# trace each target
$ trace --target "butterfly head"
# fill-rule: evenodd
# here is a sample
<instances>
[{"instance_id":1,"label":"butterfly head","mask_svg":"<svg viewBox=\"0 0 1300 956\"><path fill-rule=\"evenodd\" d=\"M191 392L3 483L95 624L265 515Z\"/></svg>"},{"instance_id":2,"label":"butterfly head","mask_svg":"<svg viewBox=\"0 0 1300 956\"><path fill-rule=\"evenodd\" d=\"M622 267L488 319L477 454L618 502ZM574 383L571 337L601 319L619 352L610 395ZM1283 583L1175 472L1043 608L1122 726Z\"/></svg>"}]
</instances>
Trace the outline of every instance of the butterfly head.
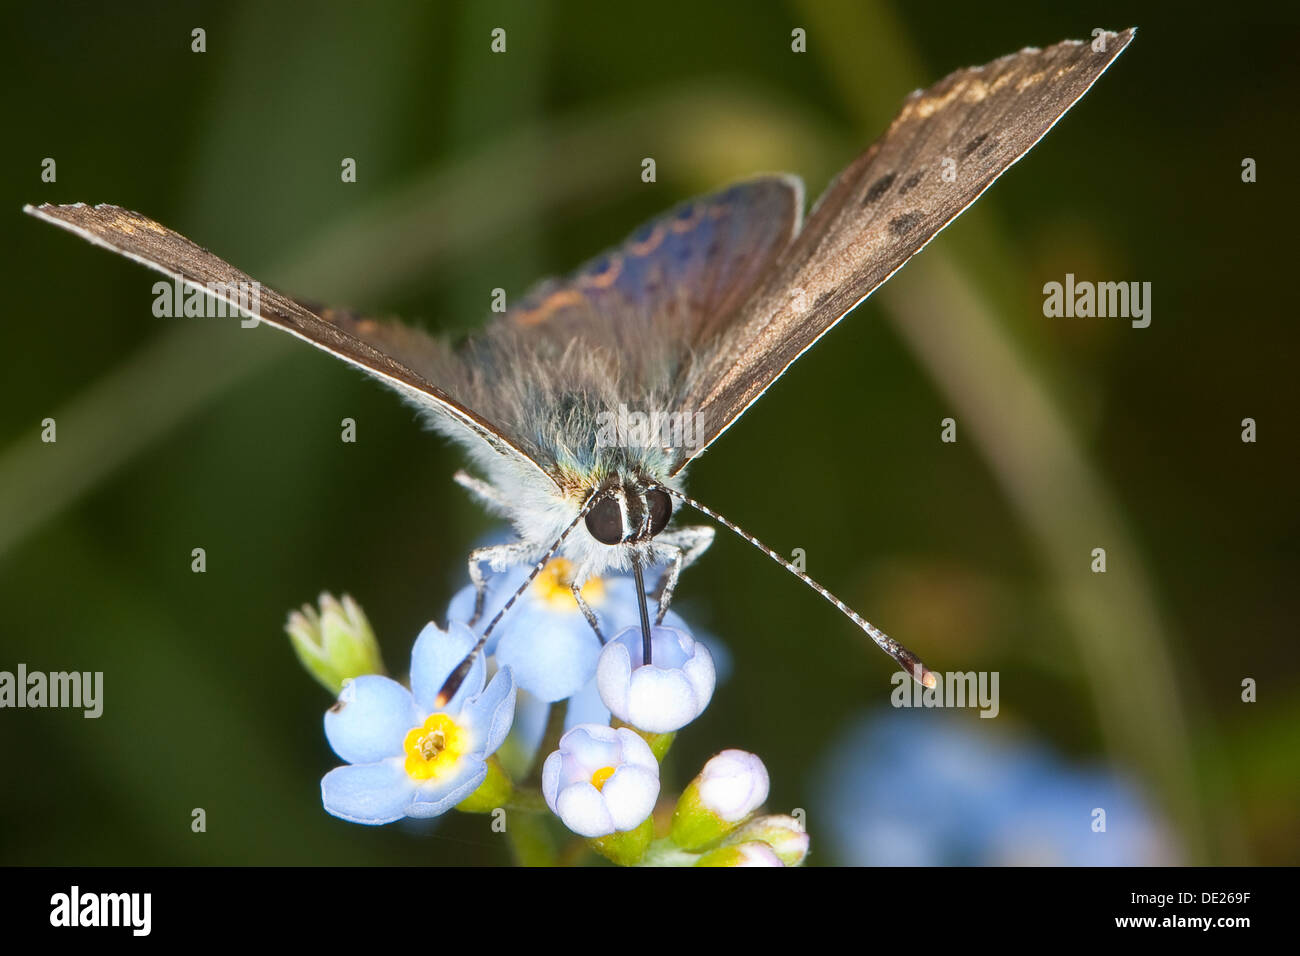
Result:
<instances>
[{"instance_id":1,"label":"butterfly head","mask_svg":"<svg viewBox=\"0 0 1300 956\"><path fill-rule=\"evenodd\" d=\"M598 489L594 500L586 511L585 526L591 537L601 544L610 546L633 545L647 541L663 531L672 515L672 500L663 488L638 479L626 480L614 479Z\"/></svg>"}]
</instances>

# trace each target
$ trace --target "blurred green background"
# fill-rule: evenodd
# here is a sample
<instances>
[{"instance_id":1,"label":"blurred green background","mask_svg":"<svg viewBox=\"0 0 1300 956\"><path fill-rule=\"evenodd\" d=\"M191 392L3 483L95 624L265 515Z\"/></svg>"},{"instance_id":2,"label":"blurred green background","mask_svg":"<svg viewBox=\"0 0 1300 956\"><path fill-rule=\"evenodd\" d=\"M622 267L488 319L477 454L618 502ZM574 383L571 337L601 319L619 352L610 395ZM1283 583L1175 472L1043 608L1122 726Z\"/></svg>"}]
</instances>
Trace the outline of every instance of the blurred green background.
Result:
<instances>
[{"instance_id":1,"label":"blurred green background","mask_svg":"<svg viewBox=\"0 0 1300 956\"><path fill-rule=\"evenodd\" d=\"M492 287L519 296L534 279L571 268L675 201L762 170L800 173L811 196L884 128L906 92L1018 48L1138 24L1138 39L1074 111L976 206L800 363L693 470L691 491L784 552L805 548L809 572L940 669L1001 672L1001 719L959 715L982 733L1031 732L1069 759L1105 762L1137 779L1190 862L1300 861L1300 659L1297 655L1296 332L1293 301L1297 70L1295 24L1245 4L1207 20L1121 5L932 5L873 2L438 3L288 5L168 2L124 6L9 5L3 66L6 125L0 227L10 300L0 416L0 669L104 671L105 715L93 722L72 711L0 711L0 863L502 863L510 854L482 818L452 815L431 834L348 826L321 811L317 779L336 763L319 728L328 697L300 671L280 630L287 611L327 589L351 592L369 612L391 666L402 670L414 635L464 581L464 553L493 525L449 479L461 461L387 392L332 359L264 328L151 316L153 274L19 214L23 202L111 202L144 211L291 294L462 331L485 319ZM723 535L681 587L678 610L731 647L736 674L673 750L679 783L720 747L754 749L769 763L773 809L805 806L822 747L850 716L887 702L891 664L820 600L740 541ZM1064 277L1152 282L1152 326L1140 331L1117 319L1044 319L1041 286ZM1092 547L1108 549L1108 573L1088 572ZM508 30L508 54L489 52L490 29ZM943 417L958 419L959 442L938 441ZM357 419L358 443L339 442L342 417ZM39 441L44 417L58 419L58 444ZM658 183L639 181L643 156L656 157ZM358 182L340 183L341 158L357 159ZM1240 702L1242 678L1259 681L1258 703ZM190 833L191 808L207 809L207 833ZM808 53L790 52L792 28L808 30ZM1259 182L1240 182L1245 156L1258 160ZM192 28L207 30L207 53L190 53ZM190 572L193 547L207 549L207 573ZM1245 416L1258 421L1258 443L1239 440ZM57 183L40 181L42 158L57 159Z\"/></svg>"}]
</instances>

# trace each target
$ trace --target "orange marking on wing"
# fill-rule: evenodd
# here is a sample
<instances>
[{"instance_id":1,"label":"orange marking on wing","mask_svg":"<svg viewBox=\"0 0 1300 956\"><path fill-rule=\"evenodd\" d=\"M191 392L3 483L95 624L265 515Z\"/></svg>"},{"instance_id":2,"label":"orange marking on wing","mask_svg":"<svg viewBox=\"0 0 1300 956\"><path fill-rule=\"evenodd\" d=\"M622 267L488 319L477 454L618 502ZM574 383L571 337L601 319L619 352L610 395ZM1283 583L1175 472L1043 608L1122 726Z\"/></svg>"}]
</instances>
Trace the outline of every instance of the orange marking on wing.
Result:
<instances>
[{"instance_id":1,"label":"orange marking on wing","mask_svg":"<svg viewBox=\"0 0 1300 956\"><path fill-rule=\"evenodd\" d=\"M582 294L572 289L559 289L547 296L536 308L516 313L515 319L518 324L529 326L540 324L550 318L556 311L567 306L580 304L584 299Z\"/></svg>"},{"instance_id":2,"label":"orange marking on wing","mask_svg":"<svg viewBox=\"0 0 1300 956\"><path fill-rule=\"evenodd\" d=\"M579 284L586 287L606 289L610 287L617 279L621 272L623 261L622 257L617 255L609 255L607 267L601 272L579 276Z\"/></svg>"},{"instance_id":3,"label":"orange marking on wing","mask_svg":"<svg viewBox=\"0 0 1300 956\"><path fill-rule=\"evenodd\" d=\"M693 208L690 216L683 220L674 217L671 223L672 230L677 233L684 233L689 231L694 228L697 224L706 214L706 209L698 205Z\"/></svg>"},{"instance_id":4,"label":"orange marking on wing","mask_svg":"<svg viewBox=\"0 0 1300 956\"><path fill-rule=\"evenodd\" d=\"M626 249L635 256L647 256L661 245L666 234L663 224L659 223L654 228L650 236L643 243L629 242Z\"/></svg>"}]
</instances>

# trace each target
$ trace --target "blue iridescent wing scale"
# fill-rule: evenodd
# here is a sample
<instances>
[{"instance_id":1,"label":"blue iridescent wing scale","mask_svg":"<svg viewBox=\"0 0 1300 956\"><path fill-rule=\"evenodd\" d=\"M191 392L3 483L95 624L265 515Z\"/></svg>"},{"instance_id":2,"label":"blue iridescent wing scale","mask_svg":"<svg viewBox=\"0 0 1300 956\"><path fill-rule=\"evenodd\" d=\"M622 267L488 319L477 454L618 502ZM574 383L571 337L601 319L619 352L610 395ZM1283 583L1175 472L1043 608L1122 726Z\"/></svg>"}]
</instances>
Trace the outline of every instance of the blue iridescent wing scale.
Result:
<instances>
[{"instance_id":1,"label":"blue iridescent wing scale","mask_svg":"<svg viewBox=\"0 0 1300 956\"><path fill-rule=\"evenodd\" d=\"M747 297L799 229L803 198L801 181L791 176L764 176L682 204L636 229L621 245L593 259L565 280L548 280L536 286L502 320L519 328L532 328L548 334L596 339L642 334L648 327L688 347L709 339Z\"/></svg>"}]
</instances>

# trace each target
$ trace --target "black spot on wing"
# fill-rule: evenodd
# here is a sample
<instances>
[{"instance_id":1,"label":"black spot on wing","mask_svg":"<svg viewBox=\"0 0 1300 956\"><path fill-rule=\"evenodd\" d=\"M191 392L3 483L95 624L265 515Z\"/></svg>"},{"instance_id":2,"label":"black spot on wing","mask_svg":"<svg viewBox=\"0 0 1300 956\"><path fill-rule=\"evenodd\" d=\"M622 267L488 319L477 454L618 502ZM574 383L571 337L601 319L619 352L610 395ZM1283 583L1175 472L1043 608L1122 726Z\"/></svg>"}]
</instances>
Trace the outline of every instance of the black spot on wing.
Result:
<instances>
[{"instance_id":1,"label":"black spot on wing","mask_svg":"<svg viewBox=\"0 0 1300 956\"><path fill-rule=\"evenodd\" d=\"M925 170L919 170L911 175L902 186L899 191L899 195L903 196L918 185L923 178Z\"/></svg>"},{"instance_id":2,"label":"black spot on wing","mask_svg":"<svg viewBox=\"0 0 1300 956\"><path fill-rule=\"evenodd\" d=\"M908 232L918 224L924 218L922 213L914 210L892 218L889 223L889 228L894 236L900 236Z\"/></svg>"},{"instance_id":3,"label":"black spot on wing","mask_svg":"<svg viewBox=\"0 0 1300 956\"><path fill-rule=\"evenodd\" d=\"M876 180L868 189L861 203L864 207L878 200L889 190L896 178L896 174L891 172Z\"/></svg>"},{"instance_id":4,"label":"black spot on wing","mask_svg":"<svg viewBox=\"0 0 1300 956\"><path fill-rule=\"evenodd\" d=\"M986 132L978 135L968 142L960 154L963 159L967 158L987 139L989 134Z\"/></svg>"}]
</instances>

